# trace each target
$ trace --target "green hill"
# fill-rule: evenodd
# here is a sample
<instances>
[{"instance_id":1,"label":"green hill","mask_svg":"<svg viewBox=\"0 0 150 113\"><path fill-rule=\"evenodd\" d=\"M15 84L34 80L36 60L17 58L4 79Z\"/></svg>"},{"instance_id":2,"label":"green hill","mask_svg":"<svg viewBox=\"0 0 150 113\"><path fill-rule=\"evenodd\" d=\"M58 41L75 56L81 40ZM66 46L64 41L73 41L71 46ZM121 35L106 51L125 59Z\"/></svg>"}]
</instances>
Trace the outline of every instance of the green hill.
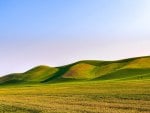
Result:
<instances>
[{"instance_id":1,"label":"green hill","mask_svg":"<svg viewBox=\"0 0 150 113\"><path fill-rule=\"evenodd\" d=\"M26 72L22 73L18 73L10 74L0 78L0 83L38 83L44 80L49 78L49 77L53 76L54 73L57 72L58 69L56 68L54 68L46 66L38 66Z\"/></svg>"},{"instance_id":2,"label":"green hill","mask_svg":"<svg viewBox=\"0 0 150 113\"><path fill-rule=\"evenodd\" d=\"M116 79L119 80L138 79L150 79L150 56L145 56L147 57L143 57L131 58L122 60L112 61L105 61L87 60L81 61L71 64L59 67L39 66L36 67L26 72L22 73L16 73L7 75L0 78L0 82L1 84L6 83L44 83L56 81L55 82L61 81L74 80L112 80Z\"/></svg>"}]
</instances>

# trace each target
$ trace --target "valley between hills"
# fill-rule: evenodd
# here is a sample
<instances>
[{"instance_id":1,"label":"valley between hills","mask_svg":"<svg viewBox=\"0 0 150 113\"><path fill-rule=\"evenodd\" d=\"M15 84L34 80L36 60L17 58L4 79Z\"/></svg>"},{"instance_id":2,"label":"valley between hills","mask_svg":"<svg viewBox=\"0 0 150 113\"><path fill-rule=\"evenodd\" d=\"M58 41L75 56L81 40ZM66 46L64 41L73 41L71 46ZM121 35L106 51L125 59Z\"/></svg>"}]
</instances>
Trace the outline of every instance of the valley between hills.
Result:
<instances>
[{"instance_id":1,"label":"valley between hills","mask_svg":"<svg viewBox=\"0 0 150 113\"><path fill-rule=\"evenodd\" d=\"M21 73L15 73L0 77L0 113L149 113L150 111L150 56L146 56L144 57L139 57L120 60L114 61L106 61L86 60L73 63L68 65L57 67L53 67L41 65L33 68L25 72Z\"/></svg>"}]
</instances>

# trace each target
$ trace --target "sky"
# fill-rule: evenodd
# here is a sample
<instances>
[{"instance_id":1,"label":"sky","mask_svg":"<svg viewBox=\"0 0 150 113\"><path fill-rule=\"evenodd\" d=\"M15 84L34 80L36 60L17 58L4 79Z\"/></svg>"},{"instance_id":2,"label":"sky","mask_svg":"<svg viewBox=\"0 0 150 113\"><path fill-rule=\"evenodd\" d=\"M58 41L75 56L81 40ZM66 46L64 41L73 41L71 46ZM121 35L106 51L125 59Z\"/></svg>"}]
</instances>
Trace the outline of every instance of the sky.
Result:
<instances>
[{"instance_id":1,"label":"sky","mask_svg":"<svg viewBox=\"0 0 150 113\"><path fill-rule=\"evenodd\" d=\"M94 60L114 60L128 58L132 57L145 56L150 55L150 0L0 0L0 76L16 72L23 72L35 66L40 65L59 66L64 65L75 62L81 60L89 59Z\"/></svg>"}]
</instances>

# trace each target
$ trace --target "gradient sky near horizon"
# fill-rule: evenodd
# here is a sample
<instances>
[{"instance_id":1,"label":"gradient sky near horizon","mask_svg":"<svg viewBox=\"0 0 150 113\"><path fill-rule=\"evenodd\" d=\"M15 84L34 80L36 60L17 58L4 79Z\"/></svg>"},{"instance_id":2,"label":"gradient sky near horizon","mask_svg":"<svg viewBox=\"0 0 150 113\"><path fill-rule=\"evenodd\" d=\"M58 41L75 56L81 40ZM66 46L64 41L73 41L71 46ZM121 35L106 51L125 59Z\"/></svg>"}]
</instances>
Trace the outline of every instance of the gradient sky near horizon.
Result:
<instances>
[{"instance_id":1,"label":"gradient sky near horizon","mask_svg":"<svg viewBox=\"0 0 150 113\"><path fill-rule=\"evenodd\" d=\"M43 64L53 66L58 66L63 65L85 59L104 60L113 60L131 57L150 55L150 0L0 0L0 75L3 75L16 72L23 72L35 66Z\"/></svg>"}]
</instances>

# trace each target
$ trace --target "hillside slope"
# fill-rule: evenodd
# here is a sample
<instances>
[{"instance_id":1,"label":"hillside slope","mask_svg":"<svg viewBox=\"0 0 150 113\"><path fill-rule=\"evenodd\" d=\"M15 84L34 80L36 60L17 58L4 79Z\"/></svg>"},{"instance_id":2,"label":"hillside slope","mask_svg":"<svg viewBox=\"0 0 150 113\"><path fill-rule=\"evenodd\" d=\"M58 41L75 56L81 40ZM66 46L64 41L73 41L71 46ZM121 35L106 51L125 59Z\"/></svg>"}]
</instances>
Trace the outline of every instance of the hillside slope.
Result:
<instances>
[{"instance_id":1,"label":"hillside slope","mask_svg":"<svg viewBox=\"0 0 150 113\"><path fill-rule=\"evenodd\" d=\"M140 57L127 59L115 61L105 61L87 60L81 61L71 64L64 66L58 67L38 66L26 72L22 73L11 74L0 78L0 83L45 83L55 81L74 80L109 80L116 79L120 80L133 79L150 79L150 56L145 56L147 57Z\"/></svg>"},{"instance_id":2,"label":"hillside slope","mask_svg":"<svg viewBox=\"0 0 150 113\"><path fill-rule=\"evenodd\" d=\"M81 79L97 79L101 80L116 79L130 79L134 78L139 79L145 79L150 78L150 57L148 56L144 57L140 57L127 59L115 61L81 61L79 62L75 65L71 66L71 68L61 77L64 78Z\"/></svg>"},{"instance_id":3,"label":"hillside slope","mask_svg":"<svg viewBox=\"0 0 150 113\"><path fill-rule=\"evenodd\" d=\"M10 74L0 78L0 83L37 83L41 82L46 79L47 79L52 76L53 76L54 73L58 71L58 70L59 69L46 66L44 66L40 65L42 66L38 66L34 68L33 68L30 70L26 72L22 73L18 73Z\"/></svg>"}]
</instances>

